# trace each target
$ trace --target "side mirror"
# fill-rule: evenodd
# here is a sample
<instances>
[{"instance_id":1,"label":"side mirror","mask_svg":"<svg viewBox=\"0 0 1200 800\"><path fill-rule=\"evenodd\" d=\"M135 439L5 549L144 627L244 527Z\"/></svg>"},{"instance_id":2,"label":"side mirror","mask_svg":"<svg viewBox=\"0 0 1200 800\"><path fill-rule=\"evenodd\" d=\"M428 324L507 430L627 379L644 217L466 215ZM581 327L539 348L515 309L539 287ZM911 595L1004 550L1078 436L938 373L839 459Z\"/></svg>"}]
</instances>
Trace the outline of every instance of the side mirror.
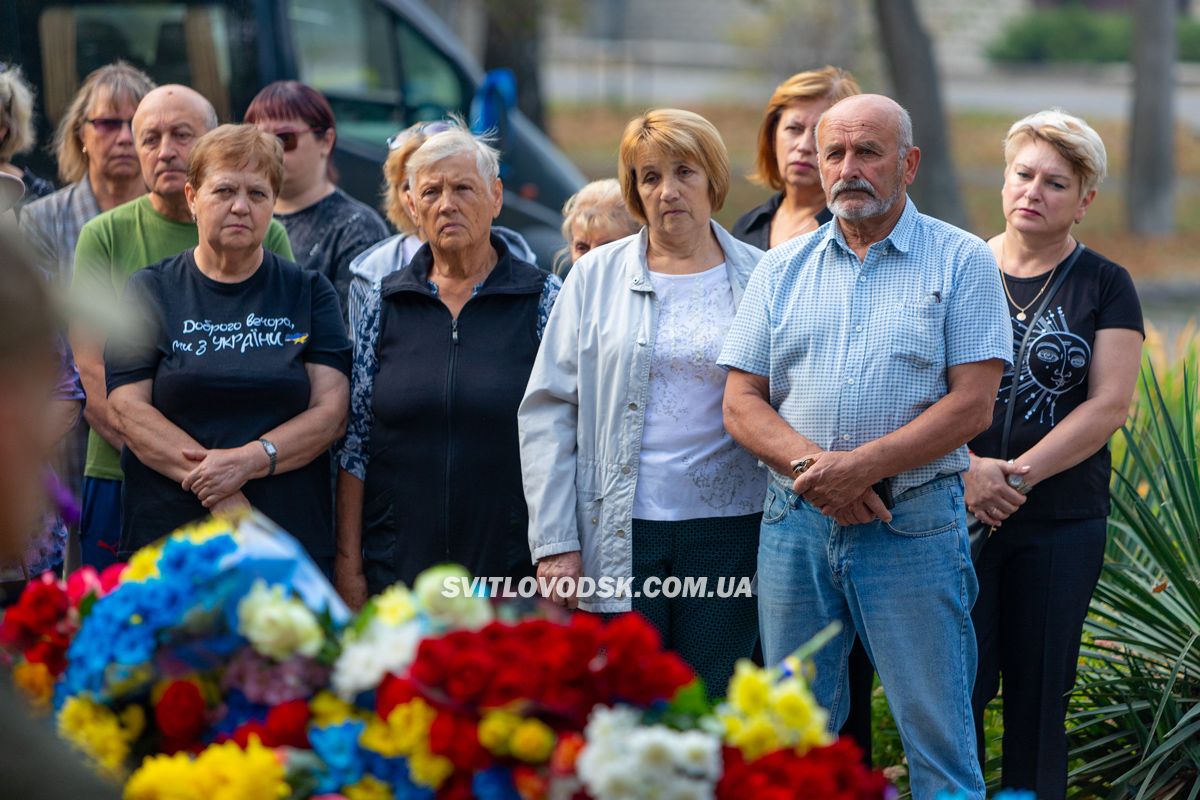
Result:
<instances>
[{"instance_id":1,"label":"side mirror","mask_svg":"<svg viewBox=\"0 0 1200 800\"><path fill-rule=\"evenodd\" d=\"M503 149L508 127L508 113L517 105L517 86L514 74L509 68L499 68L488 71L471 102L470 113L470 127L475 134L490 132L498 138L497 145Z\"/></svg>"}]
</instances>

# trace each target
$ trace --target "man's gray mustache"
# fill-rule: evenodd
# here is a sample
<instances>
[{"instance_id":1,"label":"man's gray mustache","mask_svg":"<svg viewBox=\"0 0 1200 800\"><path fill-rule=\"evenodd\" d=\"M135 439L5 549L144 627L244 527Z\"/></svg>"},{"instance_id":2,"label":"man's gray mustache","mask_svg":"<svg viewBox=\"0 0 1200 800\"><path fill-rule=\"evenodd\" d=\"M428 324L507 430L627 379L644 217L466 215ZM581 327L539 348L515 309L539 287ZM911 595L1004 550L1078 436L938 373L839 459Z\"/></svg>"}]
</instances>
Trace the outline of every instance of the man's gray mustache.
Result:
<instances>
[{"instance_id":1,"label":"man's gray mustache","mask_svg":"<svg viewBox=\"0 0 1200 800\"><path fill-rule=\"evenodd\" d=\"M860 179L846 181L840 181L834 184L832 188L832 197L835 198L845 191L863 191L869 194L870 197L877 199L877 195L873 187L867 181Z\"/></svg>"}]
</instances>

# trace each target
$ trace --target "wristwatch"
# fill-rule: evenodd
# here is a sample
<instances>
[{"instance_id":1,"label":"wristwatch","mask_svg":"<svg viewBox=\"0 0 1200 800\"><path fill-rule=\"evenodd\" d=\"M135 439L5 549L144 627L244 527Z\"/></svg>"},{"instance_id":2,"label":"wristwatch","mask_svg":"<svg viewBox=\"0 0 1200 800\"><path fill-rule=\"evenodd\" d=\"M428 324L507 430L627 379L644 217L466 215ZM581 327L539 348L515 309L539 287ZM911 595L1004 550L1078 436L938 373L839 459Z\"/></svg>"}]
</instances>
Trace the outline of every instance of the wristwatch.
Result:
<instances>
[{"instance_id":1,"label":"wristwatch","mask_svg":"<svg viewBox=\"0 0 1200 800\"><path fill-rule=\"evenodd\" d=\"M1023 476L1015 474L1009 474L1006 479L1008 485L1023 495L1028 493L1032 488L1025 480Z\"/></svg>"},{"instance_id":2,"label":"wristwatch","mask_svg":"<svg viewBox=\"0 0 1200 800\"><path fill-rule=\"evenodd\" d=\"M269 468L267 476L273 475L276 469L277 463L277 449L272 442L265 438L260 438L259 441L269 458Z\"/></svg>"}]
</instances>

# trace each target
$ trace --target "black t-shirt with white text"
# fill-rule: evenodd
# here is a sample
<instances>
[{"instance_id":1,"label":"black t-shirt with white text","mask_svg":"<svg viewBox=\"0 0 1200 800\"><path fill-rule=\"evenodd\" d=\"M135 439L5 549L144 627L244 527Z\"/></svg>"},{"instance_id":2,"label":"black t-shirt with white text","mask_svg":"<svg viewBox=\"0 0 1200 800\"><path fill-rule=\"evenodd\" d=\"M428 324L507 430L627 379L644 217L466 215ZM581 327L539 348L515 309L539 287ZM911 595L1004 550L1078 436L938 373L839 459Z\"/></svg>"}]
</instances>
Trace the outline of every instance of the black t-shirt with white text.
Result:
<instances>
[{"instance_id":1,"label":"black t-shirt with white text","mask_svg":"<svg viewBox=\"0 0 1200 800\"><path fill-rule=\"evenodd\" d=\"M237 283L219 283L201 273L190 250L133 274L126 288L126 305L144 335L110 342L105 352L108 390L151 378L153 407L206 448L233 448L252 442L306 410L311 398L307 364L322 364L349 374L350 350L336 293L327 278L264 251L263 263L249 278ZM299 539L315 558L328 558L334 551L329 455L326 451L305 467L248 482L242 490L252 504ZM121 549L123 555L207 514L195 494L143 464L126 446L121 461L125 476Z\"/></svg>"},{"instance_id":2,"label":"black t-shirt with white text","mask_svg":"<svg viewBox=\"0 0 1200 800\"><path fill-rule=\"evenodd\" d=\"M1007 456L1014 460L1036 444L1087 398L1096 331L1108 328L1132 329L1144 333L1141 307L1132 279L1125 269L1086 247L1039 319L1018 320L1011 304L1014 361L1028 325L1034 326L1022 365L1017 365L1018 387ZM1107 444L1079 464L1036 484L1024 505L1012 515L1011 520L1083 519L1107 516L1110 508L1109 489L1111 458ZM991 427L968 444L973 453L982 457L1000 457L1001 434L1015 369L1008 368L1001 381ZM1045 274L1027 278L1003 277L1014 302L1021 306L1032 303L1026 313L1030 317L1043 300L1034 298L1050 276Z\"/></svg>"}]
</instances>

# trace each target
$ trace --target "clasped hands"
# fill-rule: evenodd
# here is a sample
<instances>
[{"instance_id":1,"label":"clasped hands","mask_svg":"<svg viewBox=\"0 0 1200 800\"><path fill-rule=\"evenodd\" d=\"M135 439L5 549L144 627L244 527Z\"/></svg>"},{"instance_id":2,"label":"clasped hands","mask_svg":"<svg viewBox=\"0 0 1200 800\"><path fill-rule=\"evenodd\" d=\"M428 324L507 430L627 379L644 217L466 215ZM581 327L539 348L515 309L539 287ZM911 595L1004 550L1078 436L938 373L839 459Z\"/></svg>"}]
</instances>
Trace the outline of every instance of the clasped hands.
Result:
<instances>
[{"instance_id":1,"label":"clasped hands","mask_svg":"<svg viewBox=\"0 0 1200 800\"><path fill-rule=\"evenodd\" d=\"M793 482L793 490L824 514L842 525L866 524L878 519L888 523L893 517L882 500L872 487L874 483L864 472L853 452L818 451L804 455L803 460L808 464Z\"/></svg>"},{"instance_id":2,"label":"clasped hands","mask_svg":"<svg viewBox=\"0 0 1200 800\"><path fill-rule=\"evenodd\" d=\"M998 527L1022 505L1026 502L1027 497L1008 482L1009 476L1015 475L1025 479L1032 467L993 458L972 456L968 472L964 474L964 499L968 510L986 525Z\"/></svg>"},{"instance_id":3,"label":"clasped hands","mask_svg":"<svg viewBox=\"0 0 1200 800\"><path fill-rule=\"evenodd\" d=\"M196 495L205 508L216 513L249 504L241 490L246 482L265 473L269 465L269 457L261 446L255 441L237 448L217 449L183 449L182 454L187 460L196 464L181 482L182 488Z\"/></svg>"}]
</instances>

